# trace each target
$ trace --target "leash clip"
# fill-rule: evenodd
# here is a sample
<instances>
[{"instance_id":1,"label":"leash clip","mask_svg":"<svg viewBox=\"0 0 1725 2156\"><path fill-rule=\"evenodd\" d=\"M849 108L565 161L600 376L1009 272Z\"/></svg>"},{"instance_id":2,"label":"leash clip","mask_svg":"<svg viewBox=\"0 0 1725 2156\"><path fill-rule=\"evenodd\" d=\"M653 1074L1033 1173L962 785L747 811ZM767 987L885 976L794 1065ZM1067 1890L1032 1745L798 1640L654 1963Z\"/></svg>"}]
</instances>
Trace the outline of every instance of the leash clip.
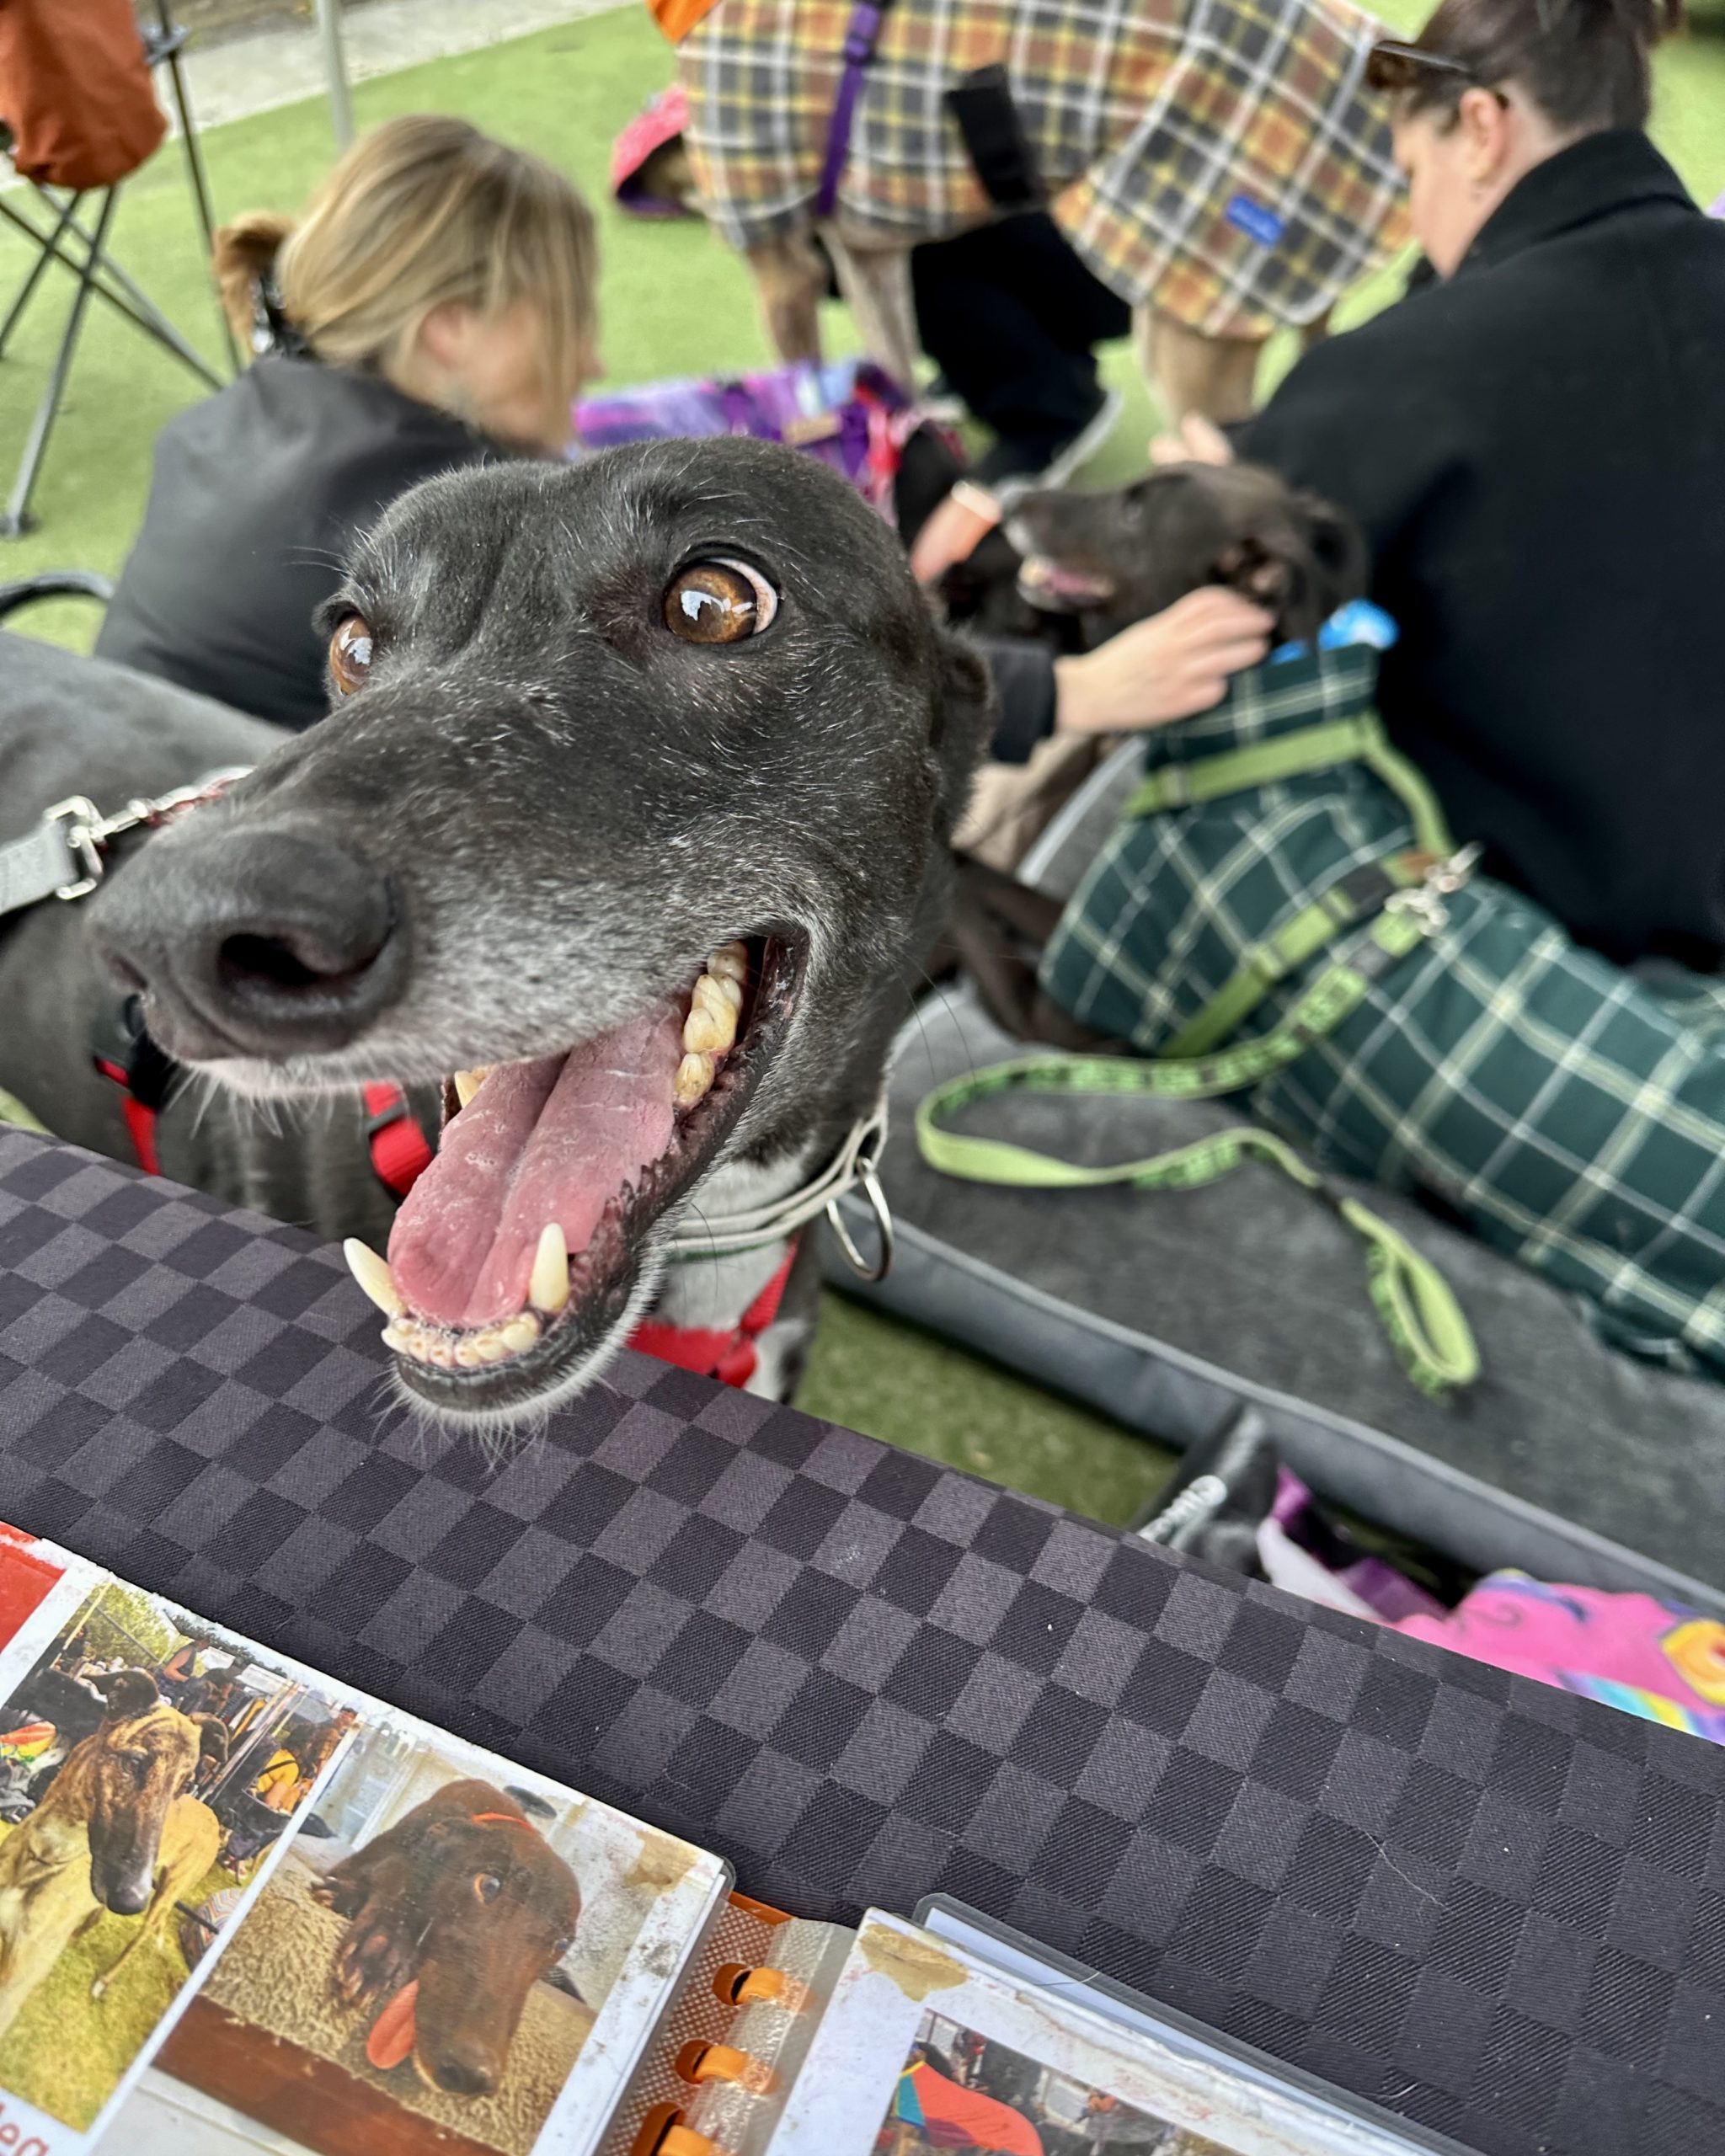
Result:
<instances>
[{"instance_id":1,"label":"leash clip","mask_svg":"<svg viewBox=\"0 0 1725 2156\"><path fill-rule=\"evenodd\" d=\"M1426 937L1434 936L1448 924L1449 912L1443 900L1466 888L1484 850L1480 842L1469 842L1446 860L1436 862L1427 870L1418 886L1395 892L1385 903L1385 909L1413 915Z\"/></svg>"},{"instance_id":2,"label":"leash clip","mask_svg":"<svg viewBox=\"0 0 1725 2156\"><path fill-rule=\"evenodd\" d=\"M88 797L69 797L44 811L43 823L65 822L67 847L83 872L82 878L56 889L52 895L61 901L77 900L94 890L104 877L104 848L114 839L142 826L163 823L189 808L218 796L247 771L247 766L225 768L199 782L153 798L135 798L114 814L104 818Z\"/></svg>"},{"instance_id":3,"label":"leash clip","mask_svg":"<svg viewBox=\"0 0 1725 2156\"><path fill-rule=\"evenodd\" d=\"M82 878L56 888L52 894L57 900L73 901L94 890L103 878L104 867L99 848L102 820L93 803L88 797L71 797L47 808L42 816L44 824L64 823L67 848L83 873Z\"/></svg>"}]
</instances>

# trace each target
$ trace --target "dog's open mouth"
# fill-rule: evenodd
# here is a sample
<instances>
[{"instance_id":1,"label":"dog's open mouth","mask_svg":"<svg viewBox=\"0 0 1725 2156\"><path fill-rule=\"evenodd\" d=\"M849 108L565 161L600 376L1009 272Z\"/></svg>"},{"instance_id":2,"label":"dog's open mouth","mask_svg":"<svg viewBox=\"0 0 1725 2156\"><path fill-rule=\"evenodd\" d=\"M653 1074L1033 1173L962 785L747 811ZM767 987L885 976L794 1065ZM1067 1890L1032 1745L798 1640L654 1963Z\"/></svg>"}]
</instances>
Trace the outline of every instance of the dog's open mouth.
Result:
<instances>
[{"instance_id":1,"label":"dog's open mouth","mask_svg":"<svg viewBox=\"0 0 1725 2156\"><path fill-rule=\"evenodd\" d=\"M1071 567L1044 554L1029 553L1021 564L1017 584L1022 595L1031 606L1045 611L1076 612L1106 605L1114 595L1114 581L1105 575Z\"/></svg>"},{"instance_id":2,"label":"dog's open mouth","mask_svg":"<svg viewBox=\"0 0 1725 2156\"><path fill-rule=\"evenodd\" d=\"M727 945L709 956L686 995L660 1001L621 1025L549 1058L461 1073L446 1087L446 1121L439 1151L402 1204L389 1240L387 1263L356 1243L347 1250L357 1280L390 1319L383 1336L412 1391L451 1412L480 1413L553 1395L598 1351L628 1308L652 1225L692 1187L725 1143L782 1038L801 978L800 946L784 937L766 936Z\"/></svg>"}]
</instances>

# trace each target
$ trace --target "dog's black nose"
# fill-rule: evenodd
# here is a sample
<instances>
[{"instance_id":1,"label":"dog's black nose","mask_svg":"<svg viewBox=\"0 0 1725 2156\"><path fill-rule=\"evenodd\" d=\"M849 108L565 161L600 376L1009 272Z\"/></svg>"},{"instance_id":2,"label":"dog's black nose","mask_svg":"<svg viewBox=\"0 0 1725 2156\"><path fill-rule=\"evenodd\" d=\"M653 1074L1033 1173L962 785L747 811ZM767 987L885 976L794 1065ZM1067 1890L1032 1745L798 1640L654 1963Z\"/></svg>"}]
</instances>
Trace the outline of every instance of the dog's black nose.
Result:
<instances>
[{"instance_id":1,"label":"dog's black nose","mask_svg":"<svg viewBox=\"0 0 1725 2156\"><path fill-rule=\"evenodd\" d=\"M102 955L123 985L146 994L147 1021L163 1049L185 1060L205 1060L242 1054L278 1057L340 1049L401 994L406 978L405 942L391 884L370 864L332 841L300 830L252 830L241 828L188 835L146 851L104 889L92 925Z\"/></svg>"},{"instance_id":2,"label":"dog's black nose","mask_svg":"<svg viewBox=\"0 0 1725 2156\"><path fill-rule=\"evenodd\" d=\"M478 2060L450 2056L439 2060L433 2068L433 2076L438 2086L449 2093L467 2097L489 2094L495 2083L494 2071Z\"/></svg>"}]
</instances>

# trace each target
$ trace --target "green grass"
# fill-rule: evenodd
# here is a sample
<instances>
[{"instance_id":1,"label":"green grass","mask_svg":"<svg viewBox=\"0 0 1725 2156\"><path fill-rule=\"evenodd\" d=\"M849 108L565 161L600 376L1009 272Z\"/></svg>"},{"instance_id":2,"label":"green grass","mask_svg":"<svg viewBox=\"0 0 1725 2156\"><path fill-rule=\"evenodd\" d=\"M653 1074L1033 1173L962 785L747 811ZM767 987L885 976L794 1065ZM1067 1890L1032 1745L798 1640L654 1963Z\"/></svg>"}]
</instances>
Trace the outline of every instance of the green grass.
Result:
<instances>
[{"instance_id":1,"label":"green grass","mask_svg":"<svg viewBox=\"0 0 1725 2156\"><path fill-rule=\"evenodd\" d=\"M187 1979L186 1964L172 1922L158 1941L141 1949L98 2002L90 1996L91 1982L114 1968L143 1919L124 1919L104 1913L95 1924L67 1947L0 2043L0 2086L67 2125L83 2131L95 2118ZM218 1866L183 1897L193 1908L235 1881Z\"/></svg>"},{"instance_id":2,"label":"green grass","mask_svg":"<svg viewBox=\"0 0 1725 2156\"><path fill-rule=\"evenodd\" d=\"M570 171L600 208L604 229L603 346L609 380L626 382L766 364L769 358L742 268L697 224L635 225L604 205L608 144L618 126L670 73L667 51L643 10L633 8L356 86L355 104L361 125L405 110L446 109L541 152ZM1107 1520L1125 1521L1165 1475L1168 1457L1133 1435L909 1329L830 1298L804 1401L811 1411ZM0 542L0 579L56 564L117 570L141 516L152 438L163 422L202 392L192 377L104 309L92 313L36 504L40 529L20 542ZM214 305L200 261L177 149L170 144L125 194L114 240L122 259L187 334L216 357ZM205 141L218 214L253 207L296 208L328 162L332 148L324 106L311 102L211 131ZM1725 189L1725 12L1715 11L1661 56L1658 138L1704 202ZM0 366L0 483L26 428L65 302L62 278ZM1105 355L1106 373L1127 397L1125 417L1089 474L1109 481L1139 469L1156 416L1124 344ZM31 615L31 632L83 647L93 633L93 611L71 604ZM1339 319L1357 320L1391 296L1396 280L1386 275L1349 297ZM27 260L21 242L0 234L0 295L9 291ZM1382 11L1405 29L1423 19L1425 0L1388 0ZM827 333L831 350L846 349L846 327L836 309Z\"/></svg>"}]
</instances>

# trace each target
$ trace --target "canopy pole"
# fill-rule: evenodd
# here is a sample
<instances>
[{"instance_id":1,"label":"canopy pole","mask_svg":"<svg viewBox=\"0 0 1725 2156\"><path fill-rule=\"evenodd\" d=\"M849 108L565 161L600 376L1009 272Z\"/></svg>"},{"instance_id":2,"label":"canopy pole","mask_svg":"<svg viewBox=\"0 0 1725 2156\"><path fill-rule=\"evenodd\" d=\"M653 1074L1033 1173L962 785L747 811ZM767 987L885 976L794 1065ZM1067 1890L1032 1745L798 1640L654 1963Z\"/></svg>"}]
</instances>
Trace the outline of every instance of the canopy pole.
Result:
<instances>
[{"instance_id":1,"label":"canopy pole","mask_svg":"<svg viewBox=\"0 0 1725 2156\"><path fill-rule=\"evenodd\" d=\"M340 0L317 0L317 17L334 131L338 151L345 151L354 139L355 129L350 88L346 70L340 19Z\"/></svg>"}]
</instances>

